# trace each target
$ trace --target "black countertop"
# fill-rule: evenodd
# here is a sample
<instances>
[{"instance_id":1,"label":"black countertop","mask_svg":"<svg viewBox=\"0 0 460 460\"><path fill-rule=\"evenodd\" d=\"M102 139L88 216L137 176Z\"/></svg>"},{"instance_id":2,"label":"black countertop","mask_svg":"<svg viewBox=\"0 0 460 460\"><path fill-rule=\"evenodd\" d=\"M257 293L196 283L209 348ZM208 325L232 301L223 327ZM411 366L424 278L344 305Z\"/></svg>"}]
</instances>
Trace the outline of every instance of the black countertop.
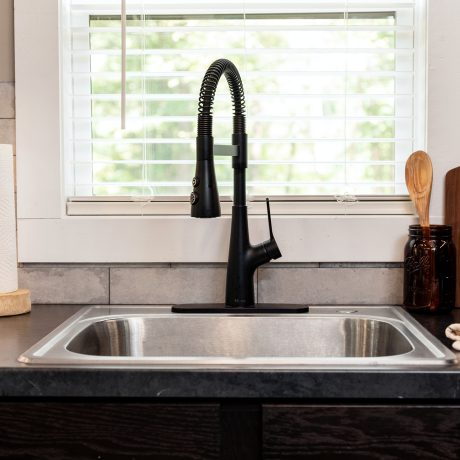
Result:
<instances>
[{"instance_id":1,"label":"black countertop","mask_svg":"<svg viewBox=\"0 0 460 460\"><path fill-rule=\"evenodd\" d=\"M451 400L460 399L460 364L445 367L407 370L395 369L309 370L161 370L142 368L100 368L95 367L77 368L32 366L19 363L16 358L27 349L82 307L74 305L34 305L30 314L0 318L0 394L3 398L20 397L108 397L175 398L250 398L321 400L345 399L350 400L399 400L403 399L418 400ZM416 319L449 348L451 343L444 335L445 327L454 322L460 322L460 309L450 314L439 316L413 315Z\"/></svg>"}]
</instances>

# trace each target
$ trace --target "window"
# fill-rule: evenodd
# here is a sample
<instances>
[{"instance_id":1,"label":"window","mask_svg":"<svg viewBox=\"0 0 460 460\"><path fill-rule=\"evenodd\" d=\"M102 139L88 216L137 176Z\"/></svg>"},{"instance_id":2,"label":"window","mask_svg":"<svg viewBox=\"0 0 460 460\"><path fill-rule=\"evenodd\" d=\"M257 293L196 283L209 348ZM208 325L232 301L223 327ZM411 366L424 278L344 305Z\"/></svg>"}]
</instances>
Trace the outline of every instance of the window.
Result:
<instances>
[{"instance_id":1,"label":"window","mask_svg":"<svg viewBox=\"0 0 460 460\"><path fill-rule=\"evenodd\" d=\"M75 92L84 89L73 76L77 70L91 82L87 62L92 53L88 42L85 48L71 52L72 46L82 46L72 34L74 27L89 38L90 26L89 17L95 15L94 4L102 7L96 14L120 16L120 1L15 0L16 123L18 239L19 262L33 263L76 263L226 262L228 252L229 218L223 205L223 218L207 220L188 218L189 205L178 196L173 203L169 195L144 196L140 195L133 201L131 189L128 197L102 195L91 196L95 183L93 171L91 86L77 98ZM396 56L412 54L413 73L397 65L394 72L409 72L413 99L410 114L398 112L397 119L412 116L412 139L414 150L426 146L432 156L436 177L442 177L445 172L458 164L456 140L452 133L456 132L455 116L460 100L453 88L460 68L457 49L445 43L458 43L457 1L446 0L454 13L438 2L430 2L429 41L430 68L424 65L425 19L424 1L344 1L322 0L282 3L288 14L338 14L351 13L394 12L399 22L398 10L412 11L409 23L380 25L379 28L397 28L394 32L399 38L406 32L413 37L413 50L403 48L395 52ZM273 226L283 254L282 262L397 262L402 260L401 249L406 238L407 226L414 221L411 211L395 212L385 207L398 199L398 195L386 195L391 201L364 201L360 194L358 204L333 203L338 205L332 212L321 208L323 201L315 201L311 212L291 210L291 206L308 206L305 201L295 201L294 195L288 195L289 201L273 201ZM157 5L172 9L161 13L178 15L230 13L209 9L224 5L241 17L241 3L201 1L202 10L187 11L178 3L128 0L128 17L136 12L129 8ZM250 218L251 236L256 240L263 239L267 231L266 219L257 202L250 202ZM442 223L442 179L434 181L431 218L434 223ZM263 14L279 13L279 4L247 0L246 16L255 12L248 7L264 7ZM216 117L228 117L225 83L221 84ZM423 71L426 67L429 74L427 106L427 145L423 123L425 108ZM257 94L250 94L250 69L242 67L241 72L248 96L257 99ZM86 22L69 24L72 9L78 6ZM178 211L149 212L149 205L163 204ZM248 102L249 120L257 116L255 103ZM195 71L198 86L208 62ZM407 139L402 131L395 129L395 139ZM73 212L73 204L87 206L83 211ZM198 94L193 92L189 100L195 106ZM366 215L359 215L363 205L370 206ZM125 202L139 209L131 213L132 206L118 208ZM400 170L394 172L398 183L402 183ZM349 30L369 27L349 24ZM144 11L145 15L158 15L158 11ZM84 195L83 201L75 201L75 195ZM107 119L118 117L115 109ZM82 141L78 150L73 142L77 140ZM249 137L253 140L258 137L250 130ZM109 183L120 187L120 180ZM224 121L221 129L230 129ZM83 68L75 67L78 60ZM149 189L138 193L151 193Z\"/></svg>"},{"instance_id":2,"label":"window","mask_svg":"<svg viewBox=\"0 0 460 460\"><path fill-rule=\"evenodd\" d=\"M70 56L64 77L69 83L64 91L64 103L67 107L65 149L68 168L67 196L188 196L194 171L197 101L201 80L209 64L220 57L232 60L240 70L246 92L249 145L248 192L251 196L324 196L349 195L384 196L405 195L404 162L413 150L424 146L424 49L419 39L425 31L417 29L415 9L418 1L301 1L269 3L255 0L228 4L218 2L127 0L126 130L120 126L122 69L120 1L67 0L66 19L70 25L70 38L64 41L64 56ZM217 143L228 143L231 135L231 104L227 86L224 80L219 86L215 106L214 136ZM228 159L216 159L216 169L221 195L232 195L232 170Z\"/></svg>"}]
</instances>

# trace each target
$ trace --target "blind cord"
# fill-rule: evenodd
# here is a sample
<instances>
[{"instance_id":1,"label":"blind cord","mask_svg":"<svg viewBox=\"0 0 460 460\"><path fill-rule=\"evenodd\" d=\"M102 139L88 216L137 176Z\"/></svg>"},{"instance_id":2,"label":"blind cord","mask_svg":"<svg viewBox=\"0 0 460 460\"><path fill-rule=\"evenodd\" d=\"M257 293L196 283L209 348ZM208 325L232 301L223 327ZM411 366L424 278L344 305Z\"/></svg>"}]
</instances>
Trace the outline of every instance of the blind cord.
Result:
<instances>
[{"instance_id":1,"label":"blind cord","mask_svg":"<svg viewBox=\"0 0 460 460\"><path fill-rule=\"evenodd\" d=\"M121 129L124 130L126 126L126 24L127 20L126 15L126 0L121 0Z\"/></svg>"}]
</instances>

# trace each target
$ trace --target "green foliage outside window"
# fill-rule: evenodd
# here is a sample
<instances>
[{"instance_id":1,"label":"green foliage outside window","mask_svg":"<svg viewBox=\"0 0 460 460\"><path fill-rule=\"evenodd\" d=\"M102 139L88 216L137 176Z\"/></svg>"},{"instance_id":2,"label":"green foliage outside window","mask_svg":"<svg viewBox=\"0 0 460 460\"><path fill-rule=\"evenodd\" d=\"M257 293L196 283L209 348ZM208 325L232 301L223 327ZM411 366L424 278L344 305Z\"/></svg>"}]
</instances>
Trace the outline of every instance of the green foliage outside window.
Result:
<instances>
[{"instance_id":1,"label":"green foliage outside window","mask_svg":"<svg viewBox=\"0 0 460 460\"><path fill-rule=\"evenodd\" d=\"M257 195L341 194L348 191L357 194L395 194L395 149L396 37L395 30L382 29L370 30L335 28L324 30L306 27L313 25L344 26L344 19L337 15L299 18L277 18L262 16L246 18L247 32L242 32L243 17L128 17L127 50L127 125L125 130L120 130L121 46L119 17L92 17L90 23L91 75L91 117L93 194L98 195L188 195L194 170L197 100L202 77L211 61L223 57L232 60L240 70L247 95L247 130L250 142L249 147L248 192ZM224 78L218 89L215 107L214 136L216 140L229 140L231 135L231 101ZM232 170L229 160L218 160L215 165L222 195L231 193ZM379 17L363 15L349 18L348 25L393 26L396 19L393 14ZM266 30L250 29L251 25L266 26ZM275 30L281 24L287 30Z\"/></svg>"}]
</instances>

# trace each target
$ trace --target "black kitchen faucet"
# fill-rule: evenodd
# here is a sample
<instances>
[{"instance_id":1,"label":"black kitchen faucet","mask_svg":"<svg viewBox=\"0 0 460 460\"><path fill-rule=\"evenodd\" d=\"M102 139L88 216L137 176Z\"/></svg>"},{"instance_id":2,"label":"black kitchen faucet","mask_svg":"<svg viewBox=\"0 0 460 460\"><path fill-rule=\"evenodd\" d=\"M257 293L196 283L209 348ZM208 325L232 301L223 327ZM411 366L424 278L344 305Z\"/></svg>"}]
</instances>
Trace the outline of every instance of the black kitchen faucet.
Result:
<instances>
[{"instance_id":1,"label":"black kitchen faucet","mask_svg":"<svg viewBox=\"0 0 460 460\"><path fill-rule=\"evenodd\" d=\"M308 311L308 307L301 305L255 304L253 277L256 269L271 260L280 258L281 254L272 232L269 199L266 199L270 239L256 245L251 245L249 237L248 218L246 199L246 170L248 165L247 152L247 136L245 128L245 101L242 80L236 67L230 60L220 59L211 64L204 77L201 87L199 99L196 169L195 176L192 181L193 189L190 198L192 218L212 218L221 216L219 196L214 165L214 155L231 155L234 174L234 195L229 253L227 271L225 304L190 304L173 306L173 312L272 312L299 312ZM229 85L233 106L233 130L231 146L214 146L212 128L213 117L212 113L215 94L218 83L223 74Z\"/></svg>"}]
</instances>

